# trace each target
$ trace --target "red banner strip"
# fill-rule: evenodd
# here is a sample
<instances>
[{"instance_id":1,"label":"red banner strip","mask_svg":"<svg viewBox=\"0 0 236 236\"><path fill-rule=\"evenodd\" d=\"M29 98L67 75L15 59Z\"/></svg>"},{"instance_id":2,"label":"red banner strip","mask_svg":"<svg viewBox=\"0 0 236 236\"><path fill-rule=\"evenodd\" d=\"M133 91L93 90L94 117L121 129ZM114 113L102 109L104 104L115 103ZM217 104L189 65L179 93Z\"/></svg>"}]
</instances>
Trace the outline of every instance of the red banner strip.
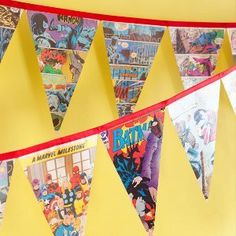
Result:
<instances>
[{"instance_id":1,"label":"red banner strip","mask_svg":"<svg viewBox=\"0 0 236 236\"><path fill-rule=\"evenodd\" d=\"M183 91L172 97L159 103L158 103L126 116L97 127L71 135L59 138L46 142L33 146L15 151L0 154L0 161L15 158L45 149L55 146L63 144L83 138L93 135L98 134L105 130L107 130L120 125L129 121L140 117L148 114L153 111L164 108L170 104L196 91L212 83L221 79L232 72L236 70L236 65L204 81L188 89Z\"/></svg>"},{"instance_id":2,"label":"red banner strip","mask_svg":"<svg viewBox=\"0 0 236 236\"><path fill-rule=\"evenodd\" d=\"M65 9L53 7L34 4L16 1L8 0L0 0L0 5L4 5L6 6L19 8L27 10L39 11L44 12L60 14L75 16L89 18L100 20L120 22L133 23L153 25L167 26L186 27L192 27L215 28L232 28L236 27L236 22L198 22L188 21L190 22L182 21L159 20L155 19L149 19L130 17L120 16L116 16L104 14L92 13L80 11Z\"/></svg>"}]
</instances>

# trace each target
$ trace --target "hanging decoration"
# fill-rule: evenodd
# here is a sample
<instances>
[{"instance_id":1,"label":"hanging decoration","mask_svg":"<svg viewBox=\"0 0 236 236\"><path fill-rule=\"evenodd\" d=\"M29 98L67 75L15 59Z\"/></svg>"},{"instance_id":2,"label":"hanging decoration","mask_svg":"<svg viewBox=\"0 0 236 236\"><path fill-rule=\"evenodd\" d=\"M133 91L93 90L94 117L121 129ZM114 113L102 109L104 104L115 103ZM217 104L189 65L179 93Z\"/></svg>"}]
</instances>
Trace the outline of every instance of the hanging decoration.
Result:
<instances>
[{"instance_id":1,"label":"hanging decoration","mask_svg":"<svg viewBox=\"0 0 236 236\"><path fill-rule=\"evenodd\" d=\"M96 20L58 14L43 13L43 12L28 11L27 13L32 33L39 66L45 91L47 96L50 112L55 130L59 130L69 105L72 96L81 73L88 52L94 37L97 27L98 21Z\"/></svg>"},{"instance_id":2,"label":"hanging decoration","mask_svg":"<svg viewBox=\"0 0 236 236\"><path fill-rule=\"evenodd\" d=\"M107 51L111 74L116 100L117 109L120 117L124 116L133 112L151 67L164 33L165 27L147 25L133 24L114 22L104 21L103 26Z\"/></svg>"},{"instance_id":3,"label":"hanging decoration","mask_svg":"<svg viewBox=\"0 0 236 236\"><path fill-rule=\"evenodd\" d=\"M176 59L183 85L185 89L189 88L205 80L211 76L214 72L218 57L219 51L221 47L224 37L224 29L198 28L171 27L169 29Z\"/></svg>"}]
</instances>

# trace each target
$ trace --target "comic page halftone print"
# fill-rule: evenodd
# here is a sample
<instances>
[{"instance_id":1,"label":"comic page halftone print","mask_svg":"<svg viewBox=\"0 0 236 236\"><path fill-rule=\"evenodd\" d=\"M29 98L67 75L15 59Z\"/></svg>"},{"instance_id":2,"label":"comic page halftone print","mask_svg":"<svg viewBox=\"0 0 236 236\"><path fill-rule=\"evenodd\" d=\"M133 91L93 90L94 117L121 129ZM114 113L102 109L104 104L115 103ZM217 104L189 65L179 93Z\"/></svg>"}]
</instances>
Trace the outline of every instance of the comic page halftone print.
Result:
<instances>
[{"instance_id":1,"label":"comic page halftone print","mask_svg":"<svg viewBox=\"0 0 236 236\"><path fill-rule=\"evenodd\" d=\"M6 160L4 161L0 161L0 225L1 225L3 221L5 205L7 200L8 193L10 185L10 181L13 171L14 164L14 160Z\"/></svg>"},{"instance_id":2,"label":"comic page halftone print","mask_svg":"<svg viewBox=\"0 0 236 236\"><path fill-rule=\"evenodd\" d=\"M177 134L182 144L195 175L206 200L209 196L210 181L212 177L215 153L216 130L217 126L217 119L219 104L220 81L217 81L176 101L168 106L168 110L172 121L176 129Z\"/></svg>"},{"instance_id":3,"label":"comic page halftone print","mask_svg":"<svg viewBox=\"0 0 236 236\"><path fill-rule=\"evenodd\" d=\"M157 110L150 113L108 130L101 133L101 138L108 151L109 155L122 182L139 217L149 236L153 235L156 212L156 208L159 172L160 168L160 157L163 132L164 110Z\"/></svg>"},{"instance_id":4,"label":"comic page halftone print","mask_svg":"<svg viewBox=\"0 0 236 236\"><path fill-rule=\"evenodd\" d=\"M50 93L46 89L46 93L48 97L48 101L52 102L52 98L51 93L55 94L53 103L56 103L58 107L63 107L63 111L55 113L55 112L51 110L51 102L49 105L55 130L59 130L65 115L75 88L78 81L90 47L97 29L98 21L96 20L72 16L68 16L57 14L46 13L42 12L28 11L27 14L32 34L40 70L44 82L45 76L50 77L53 82L53 78L64 77L66 85L64 92L60 91L60 96L57 90L52 92L52 88ZM64 94L70 94L68 96Z\"/></svg>"},{"instance_id":5,"label":"comic page halftone print","mask_svg":"<svg viewBox=\"0 0 236 236\"><path fill-rule=\"evenodd\" d=\"M236 72L234 71L224 77L222 80L222 82L223 84L230 101L231 104L236 115Z\"/></svg>"},{"instance_id":6,"label":"comic page halftone print","mask_svg":"<svg viewBox=\"0 0 236 236\"><path fill-rule=\"evenodd\" d=\"M85 227L92 179L96 152L97 139L97 135L75 141L71 142L28 155L20 158L25 173L31 185L36 198L42 209L42 211L52 231L55 236L63 236L67 235L74 236L85 236Z\"/></svg>"},{"instance_id":7,"label":"comic page halftone print","mask_svg":"<svg viewBox=\"0 0 236 236\"><path fill-rule=\"evenodd\" d=\"M173 27L169 27L170 35L177 63L183 83L184 89L189 88L209 78L214 72L218 57L219 51L221 47L224 37L224 29L197 28Z\"/></svg>"},{"instance_id":8,"label":"comic page halftone print","mask_svg":"<svg viewBox=\"0 0 236 236\"><path fill-rule=\"evenodd\" d=\"M123 23L104 21L103 26L109 64L115 92L115 95L117 99L117 105L119 117L127 115L133 112L147 77L153 61L156 54L165 30L165 27L157 26L134 24ZM133 102L126 101L120 98L120 93L127 93L127 97L131 94L137 94L131 96L137 96ZM117 84L124 84L119 88L121 92L117 94Z\"/></svg>"},{"instance_id":9,"label":"comic page halftone print","mask_svg":"<svg viewBox=\"0 0 236 236\"><path fill-rule=\"evenodd\" d=\"M231 28L227 30L228 32L229 39L231 47L232 54L234 59L234 62L236 62L236 28Z\"/></svg>"},{"instance_id":10,"label":"comic page halftone print","mask_svg":"<svg viewBox=\"0 0 236 236\"><path fill-rule=\"evenodd\" d=\"M20 18L22 12L20 9L11 7L4 6L0 5L0 62L2 61L3 57L8 46L12 37L13 33L14 33Z\"/></svg>"}]
</instances>

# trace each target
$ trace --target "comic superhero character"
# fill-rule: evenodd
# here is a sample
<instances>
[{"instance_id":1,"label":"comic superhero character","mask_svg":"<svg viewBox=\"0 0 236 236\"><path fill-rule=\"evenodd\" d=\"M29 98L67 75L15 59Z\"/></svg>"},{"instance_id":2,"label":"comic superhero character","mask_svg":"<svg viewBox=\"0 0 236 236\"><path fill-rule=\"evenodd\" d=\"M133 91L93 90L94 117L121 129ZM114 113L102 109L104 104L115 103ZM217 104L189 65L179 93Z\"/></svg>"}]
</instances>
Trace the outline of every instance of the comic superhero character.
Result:
<instances>
[{"instance_id":1,"label":"comic superhero character","mask_svg":"<svg viewBox=\"0 0 236 236\"><path fill-rule=\"evenodd\" d=\"M70 59L71 63L69 67L72 74L72 80L75 84L77 82L81 73L83 67L84 61L84 59L82 59L78 52L74 51L73 50L71 55L70 53Z\"/></svg>"},{"instance_id":2,"label":"comic superhero character","mask_svg":"<svg viewBox=\"0 0 236 236\"><path fill-rule=\"evenodd\" d=\"M56 44L56 42L52 37L47 31L47 30L49 27L49 23L47 18L44 14L40 13L36 13L31 16L31 21L30 19L31 29L33 34L33 38L35 42L36 50L38 50L38 48L55 48Z\"/></svg>"},{"instance_id":3,"label":"comic superhero character","mask_svg":"<svg viewBox=\"0 0 236 236\"><path fill-rule=\"evenodd\" d=\"M37 199L40 199L41 197L40 183L39 179L35 178L34 180L33 178L32 184L33 190L35 195Z\"/></svg>"},{"instance_id":4,"label":"comic superhero character","mask_svg":"<svg viewBox=\"0 0 236 236\"><path fill-rule=\"evenodd\" d=\"M74 217L72 212L68 212L65 216L63 220L63 223L55 230L54 235L57 236L79 236L79 233L77 232L73 226L74 221Z\"/></svg>"},{"instance_id":5,"label":"comic superhero character","mask_svg":"<svg viewBox=\"0 0 236 236\"><path fill-rule=\"evenodd\" d=\"M83 190L79 184L74 190L76 195L76 200L75 198L74 204L75 210L77 217L79 217L83 214L85 202L84 204L84 194Z\"/></svg>"},{"instance_id":6,"label":"comic superhero character","mask_svg":"<svg viewBox=\"0 0 236 236\"><path fill-rule=\"evenodd\" d=\"M110 45L107 48L108 53L109 63L113 64L117 64L118 63L119 55L116 51L117 51L118 45L118 38L114 36L111 39Z\"/></svg>"},{"instance_id":7,"label":"comic superhero character","mask_svg":"<svg viewBox=\"0 0 236 236\"><path fill-rule=\"evenodd\" d=\"M84 192L88 191L89 190L89 186L87 176L85 172L83 172L82 174L81 172L80 179L81 177L80 184Z\"/></svg>"},{"instance_id":8,"label":"comic superhero character","mask_svg":"<svg viewBox=\"0 0 236 236\"><path fill-rule=\"evenodd\" d=\"M46 182L48 193L51 193L60 194L61 192L60 188L58 183L52 181L52 175L48 173L46 176Z\"/></svg>"},{"instance_id":9,"label":"comic superhero character","mask_svg":"<svg viewBox=\"0 0 236 236\"><path fill-rule=\"evenodd\" d=\"M62 182L61 191L62 189L62 198L64 202L64 208L67 214L67 212L73 212L74 216L75 214L76 216L74 206L74 201L76 197L74 191L72 190L70 182L66 179Z\"/></svg>"},{"instance_id":10,"label":"comic superhero character","mask_svg":"<svg viewBox=\"0 0 236 236\"><path fill-rule=\"evenodd\" d=\"M72 189L74 189L78 186L80 185L80 178L81 180L80 175L80 171L78 166L74 166L72 170L72 175L70 179L70 181Z\"/></svg>"}]
</instances>

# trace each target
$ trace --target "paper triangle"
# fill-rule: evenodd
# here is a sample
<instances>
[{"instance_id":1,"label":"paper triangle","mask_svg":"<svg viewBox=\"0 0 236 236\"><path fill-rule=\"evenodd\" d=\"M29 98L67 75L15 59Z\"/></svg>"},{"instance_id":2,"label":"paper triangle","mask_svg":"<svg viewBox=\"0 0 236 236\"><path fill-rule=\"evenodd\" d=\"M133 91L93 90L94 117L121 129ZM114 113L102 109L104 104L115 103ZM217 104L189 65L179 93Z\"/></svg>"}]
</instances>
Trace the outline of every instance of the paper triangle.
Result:
<instances>
[{"instance_id":1,"label":"paper triangle","mask_svg":"<svg viewBox=\"0 0 236 236\"><path fill-rule=\"evenodd\" d=\"M148 74L164 33L165 27L158 26L146 25L123 23L104 21L103 26L108 57L114 89L119 117L132 113L138 100Z\"/></svg>"},{"instance_id":2,"label":"paper triangle","mask_svg":"<svg viewBox=\"0 0 236 236\"><path fill-rule=\"evenodd\" d=\"M211 76L214 72L217 61L220 48L221 48L224 37L224 29L198 28L173 27L169 27L171 39L177 63L184 88L185 89L189 88L205 80Z\"/></svg>"},{"instance_id":3,"label":"paper triangle","mask_svg":"<svg viewBox=\"0 0 236 236\"><path fill-rule=\"evenodd\" d=\"M160 168L160 156L162 141L162 137L164 117L164 111L158 110L159 111L154 111L135 119L131 119L125 123L101 133L101 137L106 147L117 172L119 175L132 203L142 223L149 235L153 235L156 212L156 202L158 187L158 180Z\"/></svg>"},{"instance_id":4,"label":"paper triangle","mask_svg":"<svg viewBox=\"0 0 236 236\"><path fill-rule=\"evenodd\" d=\"M75 88L78 81L88 52L92 42L99 22L96 20L63 15L31 11L28 11L27 13L34 42L40 70L44 86L47 96L50 110L55 130L59 130L65 115Z\"/></svg>"},{"instance_id":5,"label":"paper triangle","mask_svg":"<svg viewBox=\"0 0 236 236\"><path fill-rule=\"evenodd\" d=\"M21 14L22 11L20 9L11 7L4 6L0 5L0 63L3 59L4 55L12 37L13 33L14 33L19 21Z\"/></svg>"},{"instance_id":6,"label":"paper triangle","mask_svg":"<svg viewBox=\"0 0 236 236\"><path fill-rule=\"evenodd\" d=\"M172 121L176 129L177 134L184 148L192 168L206 200L209 196L209 190L211 177L212 177L215 153L216 132L219 103L220 81L217 81L188 95L176 101L168 106L168 110Z\"/></svg>"},{"instance_id":7,"label":"paper triangle","mask_svg":"<svg viewBox=\"0 0 236 236\"><path fill-rule=\"evenodd\" d=\"M32 187L32 189L42 209L42 211L54 235L58 236L71 235L85 236L85 227L87 215L87 210L89 201L91 185L93 174L94 162L96 153L97 139L97 135L94 135L61 145L56 146L25 156L20 157L21 163Z\"/></svg>"},{"instance_id":8,"label":"paper triangle","mask_svg":"<svg viewBox=\"0 0 236 236\"><path fill-rule=\"evenodd\" d=\"M236 62L236 28L231 28L227 30L228 32L229 39L231 47L231 51L234 59L234 62Z\"/></svg>"}]
</instances>

